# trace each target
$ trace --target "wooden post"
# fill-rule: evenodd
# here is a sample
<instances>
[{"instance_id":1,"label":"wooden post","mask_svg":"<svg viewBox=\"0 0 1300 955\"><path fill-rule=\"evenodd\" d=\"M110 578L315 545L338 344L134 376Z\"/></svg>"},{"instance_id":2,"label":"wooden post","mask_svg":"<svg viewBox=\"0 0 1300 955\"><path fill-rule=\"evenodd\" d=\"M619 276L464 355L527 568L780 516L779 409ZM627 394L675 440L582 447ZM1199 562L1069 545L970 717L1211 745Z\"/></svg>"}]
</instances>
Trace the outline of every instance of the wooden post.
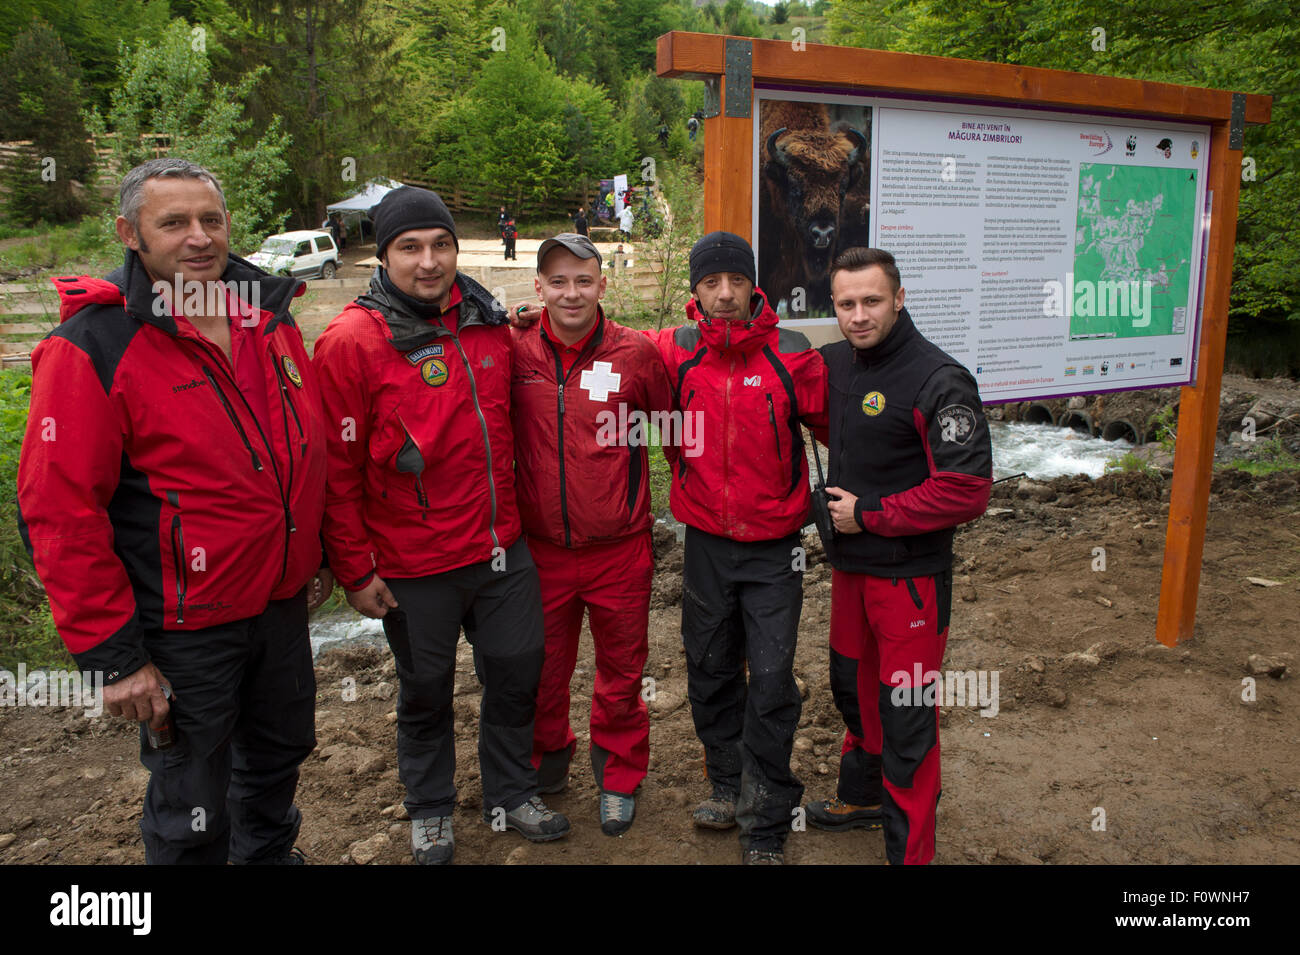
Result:
<instances>
[{"instance_id":1,"label":"wooden post","mask_svg":"<svg viewBox=\"0 0 1300 955\"><path fill-rule=\"evenodd\" d=\"M1032 106L1211 124L1209 187L1213 195L1196 385L1182 391L1157 628L1157 638L1169 647L1192 637L1204 543L1225 345L1239 191L1241 150L1228 146L1235 94L1225 91L1029 67L814 44L798 49L786 41L738 39L752 44L752 81L871 94L890 93L1017 106ZM675 31L658 37L658 75L691 79L718 79L723 110L704 122L704 226L707 231L723 229L749 238L752 229L753 125L757 118L726 117L725 37ZM1238 124L1263 124L1271 120L1271 97L1249 93L1239 102Z\"/></svg>"},{"instance_id":2,"label":"wooden post","mask_svg":"<svg viewBox=\"0 0 1300 955\"><path fill-rule=\"evenodd\" d=\"M1211 137L1211 163L1208 186L1213 196L1196 385L1181 390L1174 464L1156 633L1160 643L1172 647L1193 636L1207 519L1226 340L1241 168L1241 149L1230 149L1228 123L1215 123Z\"/></svg>"}]
</instances>

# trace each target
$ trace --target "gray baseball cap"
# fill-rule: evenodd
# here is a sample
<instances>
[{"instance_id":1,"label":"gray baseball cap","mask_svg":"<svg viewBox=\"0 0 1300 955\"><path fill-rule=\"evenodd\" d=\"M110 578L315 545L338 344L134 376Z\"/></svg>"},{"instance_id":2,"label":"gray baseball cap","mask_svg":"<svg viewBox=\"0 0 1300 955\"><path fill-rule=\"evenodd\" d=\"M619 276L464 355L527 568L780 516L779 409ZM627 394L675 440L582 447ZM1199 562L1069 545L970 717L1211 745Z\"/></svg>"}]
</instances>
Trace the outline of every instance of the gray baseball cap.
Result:
<instances>
[{"instance_id":1,"label":"gray baseball cap","mask_svg":"<svg viewBox=\"0 0 1300 955\"><path fill-rule=\"evenodd\" d=\"M539 272L546 255L555 248L562 247L581 259L596 258L598 266L602 266L601 255L587 236L575 233L562 233L544 241L539 248L537 256L537 265Z\"/></svg>"}]
</instances>

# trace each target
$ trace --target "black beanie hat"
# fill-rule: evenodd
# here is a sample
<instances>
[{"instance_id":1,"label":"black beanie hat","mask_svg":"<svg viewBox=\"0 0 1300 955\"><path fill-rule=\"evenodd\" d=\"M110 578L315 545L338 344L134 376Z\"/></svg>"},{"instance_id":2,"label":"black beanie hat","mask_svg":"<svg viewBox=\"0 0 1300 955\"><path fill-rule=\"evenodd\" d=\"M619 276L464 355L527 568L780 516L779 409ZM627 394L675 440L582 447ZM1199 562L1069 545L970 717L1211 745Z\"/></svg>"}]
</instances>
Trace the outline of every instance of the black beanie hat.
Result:
<instances>
[{"instance_id":1,"label":"black beanie hat","mask_svg":"<svg viewBox=\"0 0 1300 955\"><path fill-rule=\"evenodd\" d=\"M388 193L371 211L371 217L374 223L377 247L376 256L382 258L387 244L403 232L419 229L444 228L456 238L455 224L450 212L441 198L434 192L418 187L403 186Z\"/></svg>"},{"instance_id":2,"label":"black beanie hat","mask_svg":"<svg viewBox=\"0 0 1300 955\"><path fill-rule=\"evenodd\" d=\"M715 231L704 236L695 243L689 255L690 285L692 291L700 280L709 275L720 272L732 272L744 275L753 284L757 285L753 250L749 243L738 235L723 231Z\"/></svg>"}]
</instances>

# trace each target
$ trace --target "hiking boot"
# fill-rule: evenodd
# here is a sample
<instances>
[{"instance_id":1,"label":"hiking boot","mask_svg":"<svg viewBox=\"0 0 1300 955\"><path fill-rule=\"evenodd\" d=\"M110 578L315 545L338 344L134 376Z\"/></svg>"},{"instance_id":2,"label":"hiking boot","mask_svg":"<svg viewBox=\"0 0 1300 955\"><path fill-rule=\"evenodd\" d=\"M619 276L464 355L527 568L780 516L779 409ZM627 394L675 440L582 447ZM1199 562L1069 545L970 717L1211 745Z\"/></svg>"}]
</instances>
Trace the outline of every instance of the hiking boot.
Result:
<instances>
[{"instance_id":1,"label":"hiking boot","mask_svg":"<svg viewBox=\"0 0 1300 955\"><path fill-rule=\"evenodd\" d=\"M294 846L281 855L250 862L251 865L304 865L308 863L304 852L296 846Z\"/></svg>"},{"instance_id":2,"label":"hiking boot","mask_svg":"<svg viewBox=\"0 0 1300 955\"><path fill-rule=\"evenodd\" d=\"M715 788L712 795L698 806L692 815L695 827L717 830L724 830L732 828L736 825L736 795L719 789Z\"/></svg>"},{"instance_id":3,"label":"hiking boot","mask_svg":"<svg viewBox=\"0 0 1300 955\"><path fill-rule=\"evenodd\" d=\"M451 863L454 850L452 815L442 816L411 820L411 832L413 856L417 864L426 865L441 865Z\"/></svg>"},{"instance_id":4,"label":"hiking boot","mask_svg":"<svg viewBox=\"0 0 1300 955\"><path fill-rule=\"evenodd\" d=\"M611 836L618 836L629 829L635 817L635 800L633 796L625 795L603 790L600 795L599 808L602 832Z\"/></svg>"},{"instance_id":5,"label":"hiking boot","mask_svg":"<svg viewBox=\"0 0 1300 955\"><path fill-rule=\"evenodd\" d=\"M843 831L855 829L880 830L883 826L883 815L880 807L871 808L846 803L835 796L830 799L807 804L805 809L808 822L817 828L828 831Z\"/></svg>"},{"instance_id":6,"label":"hiking boot","mask_svg":"<svg viewBox=\"0 0 1300 955\"><path fill-rule=\"evenodd\" d=\"M538 792L542 794L554 794L562 792L566 789L569 781L569 768L575 743L561 749L547 752L542 755L538 769Z\"/></svg>"},{"instance_id":7,"label":"hiking boot","mask_svg":"<svg viewBox=\"0 0 1300 955\"><path fill-rule=\"evenodd\" d=\"M534 796L515 809L504 814L504 821L506 828L513 828L531 842L544 842L560 839L570 832L570 823L563 814L550 810L539 796ZM485 814L485 821L492 823L492 814Z\"/></svg>"},{"instance_id":8,"label":"hiking boot","mask_svg":"<svg viewBox=\"0 0 1300 955\"><path fill-rule=\"evenodd\" d=\"M742 865L785 865L783 848L752 849L743 850Z\"/></svg>"}]
</instances>

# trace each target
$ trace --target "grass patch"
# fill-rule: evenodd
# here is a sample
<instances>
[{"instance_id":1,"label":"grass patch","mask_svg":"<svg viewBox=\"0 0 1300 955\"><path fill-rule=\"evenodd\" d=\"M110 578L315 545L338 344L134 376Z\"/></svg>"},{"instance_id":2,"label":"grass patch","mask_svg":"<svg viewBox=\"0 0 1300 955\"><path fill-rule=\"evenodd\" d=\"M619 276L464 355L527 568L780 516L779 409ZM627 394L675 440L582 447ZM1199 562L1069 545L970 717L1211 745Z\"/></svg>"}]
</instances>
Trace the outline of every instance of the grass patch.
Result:
<instances>
[{"instance_id":1,"label":"grass patch","mask_svg":"<svg viewBox=\"0 0 1300 955\"><path fill-rule=\"evenodd\" d=\"M122 264L122 248L107 217L89 216L74 224L52 227L32 234L30 238L0 249L0 281L20 281L32 282L58 275L80 274L103 275Z\"/></svg>"},{"instance_id":2,"label":"grass patch","mask_svg":"<svg viewBox=\"0 0 1300 955\"><path fill-rule=\"evenodd\" d=\"M1130 451L1107 462L1104 470L1108 473L1121 473L1125 474L1136 473L1145 473L1157 470L1149 461Z\"/></svg>"},{"instance_id":3,"label":"grass patch","mask_svg":"<svg viewBox=\"0 0 1300 955\"><path fill-rule=\"evenodd\" d=\"M1256 477L1261 477L1281 472L1300 470L1300 458L1287 449L1278 435L1260 446L1256 457L1252 459L1237 459L1222 465L1226 468L1243 471Z\"/></svg>"},{"instance_id":4,"label":"grass patch","mask_svg":"<svg viewBox=\"0 0 1300 955\"><path fill-rule=\"evenodd\" d=\"M27 418L31 386L30 371L6 368L0 371L0 479L10 491L0 496L0 667L12 671L21 661L31 668L41 666L66 666L71 659L56 632L44 593L17 529L17 503L12 489L16 488L19 455Z\"/></svg>"}]
</instances>

